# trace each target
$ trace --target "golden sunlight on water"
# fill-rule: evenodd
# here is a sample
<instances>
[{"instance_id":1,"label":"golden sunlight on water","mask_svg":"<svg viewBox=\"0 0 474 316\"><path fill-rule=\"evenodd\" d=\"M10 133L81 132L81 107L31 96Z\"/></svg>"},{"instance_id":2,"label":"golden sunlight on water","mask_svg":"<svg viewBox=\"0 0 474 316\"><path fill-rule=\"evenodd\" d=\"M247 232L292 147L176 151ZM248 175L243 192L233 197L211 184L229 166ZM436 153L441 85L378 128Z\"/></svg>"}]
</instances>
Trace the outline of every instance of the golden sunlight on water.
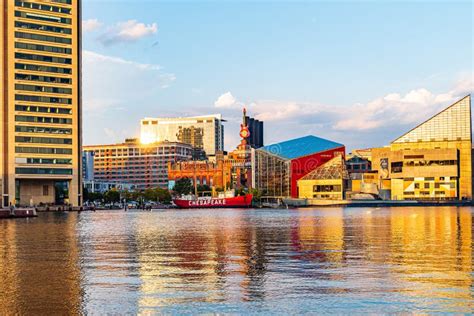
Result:
<instances>
[{"instance_id":1,"label":"golden sunlight on water","mask_svg":"<svg viewBox=\"0 0 474 316\"><path fill-rule=\"evenodd\" d=\"M283 210L174 210L151 212L105 212L74 214L44 214L33 220L0 222L0 294L0 314L25 313L130 314L180 313L185 311L235 313L284 313L330 311L338 313L367 312L467 312L473 311L472 208L442 208L325 209Z\"/></svg>"}]
</instances>

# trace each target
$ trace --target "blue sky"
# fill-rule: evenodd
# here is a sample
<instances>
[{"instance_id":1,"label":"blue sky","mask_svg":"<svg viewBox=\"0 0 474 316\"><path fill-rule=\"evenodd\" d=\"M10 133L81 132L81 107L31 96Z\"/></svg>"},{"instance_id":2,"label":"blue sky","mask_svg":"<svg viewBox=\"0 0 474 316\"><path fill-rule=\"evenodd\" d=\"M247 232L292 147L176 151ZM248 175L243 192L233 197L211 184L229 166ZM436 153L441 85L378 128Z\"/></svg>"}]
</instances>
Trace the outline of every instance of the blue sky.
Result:
<instances>
[{"instance_id":1,"label":"blue sky","mask_svg":"<svg viewBox=\"0 0 474 316\"><path fill-rule=\"evenodd\" d=\"M348 149L385 145L411 127L473 90L473 6L471 2L397 2L321 1L292 3L263 1L258 2L238 1L205 2L115 1L83 0L84 96L84 143L89 144L118 142L127 137L138 136L140 118L147 117L222 113L228 120L226 132L226 147L231 150L238 142L238 124L241 106L246 105L250 113L265 121L265 142L270 143L312 134L346 144Z\"/></svg>"}]
</instances>

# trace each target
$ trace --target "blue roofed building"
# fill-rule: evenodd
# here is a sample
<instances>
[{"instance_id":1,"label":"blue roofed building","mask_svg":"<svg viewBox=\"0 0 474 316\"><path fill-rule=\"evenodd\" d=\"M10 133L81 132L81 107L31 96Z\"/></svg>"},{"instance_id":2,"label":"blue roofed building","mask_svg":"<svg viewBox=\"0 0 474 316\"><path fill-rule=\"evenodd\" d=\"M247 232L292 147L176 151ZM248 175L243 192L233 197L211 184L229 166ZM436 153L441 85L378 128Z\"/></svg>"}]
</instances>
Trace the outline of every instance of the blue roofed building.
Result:
<instances>
[{"instance_id":1,"label":"blue roofed building","mask_svg":"<svg viewBox=\"0 0 474 316\"><path fill-rule=\"evenodd\" d=\"M256 150L253 168L254 182L254 186L262 192L264 196L279 197L298 197L297 181L304 176L326 162L339 155L345 156L345 146L339 143L311 135L265 146Z\"/></svg>"}]
</instances>

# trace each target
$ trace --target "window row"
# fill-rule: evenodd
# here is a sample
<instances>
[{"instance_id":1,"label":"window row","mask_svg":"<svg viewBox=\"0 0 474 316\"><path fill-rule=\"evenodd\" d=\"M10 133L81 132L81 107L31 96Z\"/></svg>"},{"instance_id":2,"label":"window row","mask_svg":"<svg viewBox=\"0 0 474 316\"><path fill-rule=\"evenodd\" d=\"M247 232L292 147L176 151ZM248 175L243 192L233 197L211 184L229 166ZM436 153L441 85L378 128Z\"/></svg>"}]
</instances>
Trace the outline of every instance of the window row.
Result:
<instances>
[{"instance_id":1,"label":"window row","mask_svg":"<svg viewBox=\"0 0 474 316\"><path fill-rule=\"evenodd\" d=\"M15 100L20 101L34 102L49 103L70 104L72 104L72 99L70 98L58 98L52 97L36 96L22 95L16 94L15 96Z\"/></svg>"},{"instance_id":2,"label":"window row","mask_svg":"<svg viewBox=\"0 0 474 316\"><path fill-rule=\"evenodd\" d=\"M59 13L70 14L71 10L70 8L66 8L48 5L44 4L34 3L29 2L20 0L15 0L15 4L16 6L39 10Z\"/></svg>"},{"instance_id":3,"label":"window row","mask_svg":"<svg viewBox=\"0 0 474 316\"><path fill-rule=\"evenodd\" d=\"M72 94L72 89L70 88L53 87L45 86L41 86L22 84L15 84L15 89L18 90L28 91L39 92L47 93L64 94Z\"/></svg>"},{"instance_id":4,"label":"window row","mask_svg":"<svg viewBox=\"0 0 474 316\"><path fill-rule=\"evenodd\" d=\"M30 174L37 175L41 174L46 175L72 175L72 169L63 169L43 168L16 168L16 173L19 174Z\"/></svg>"},{"instance_id":5,"label":"window row","mask_svg":"<svg viewBox=\"0 0 474 316\"><path fill-rule=\"evenodd\" d=\"M57 159L45 158L27 158L26 160L28 164L55 164L68 165L72 164L72 159L63 159L55 158Z\"/></svg>"},{"instance_id":6,"label":"window row","mask_svg":"<svg viewBox=\"0 0 474 316\"><path fill-rule=\"evenodd\" d=\"M21 38L33 40L50 42L66 44L70 44L72 43L72 39L70 38L66 38L53 36L45 35L34 34L21 32L15 32L15 38Z\"/></svg>"},{"instance_id":7,"label":"window row","mask_svg":"<svg viewBox=\"0 0 474 316\"><path fill-rule=\"evenodd\" d=\"M26 133L34 133L55 134L65 134L69 135L72 134L72 129L64 128L40 127L42 126L15 126L15 132Z\"/></svg>"},{"instance_id":8,"label":"window row","mask_svg":"<svg viewBox=\"0 0 474 316\"><path fill-rule=\"evenodd\" d=\"M51 2L53 2L65 4L71 4L72 2L72 0L51 0Z\"/></svg>"},{"instance_id":9,"label":"window row","mask_svg":"<svg viewBox=\"0 0 474 316\"><path fill-rule=\"evenodd\" d=\"M72 23L72 19L71 18L67 18L52 16L41 14L37 14L20 11L15 11L15 15L16 17L32 19L42 21L53 22L57 23L68 24L70 25Z\"/></svg>"},{"instance_id":10,"label":"window row","mask_svg":"<svg viewBox=\"0 0 474 316\"><path fill-rule=\"evenodd\" d=\"M37 106L17 105L15 105L15 110L17 111L32 112L46 113L63 114L72 114L72 109L66 108L47 107Z\"/></svg>"},{"instance_id":11,"label":"window row","mask_svg":"<svg viewBox=\"0 0 474 316\"><path fill-rule=\"evenodd\" d=\"M26 74L22 74L16 73L15 75L15 79L17 80L32 81L36 81L49 83L68 84L72 84L72 79L70 78L62 78L58 77L42 76Z\"/></svg>"},{"instance_id":12,"label":"window row","mask_svg":"<svg viewBox=\"0 0 474 316\"><path fill-rule=\"evenodd\" d=\"M15 121L18 122L29 122L40 123L61 124L72 124L72 119L68 118L47 117L27 116L20 115L16 115L15 117Z\"/></svg>"},{"instance_id":13,"label":"window row","mask_svg":"<svg viewBox=\"0 0 474 316\"><path fill-rule=\"evenodd\" d=\"M56 53L66 54L70 54L72 53L72 49L68 48L57 47L45 45L30 44L18 42L15 42L15 48L21 49L32 50L49 52Z\"/></svg>"},{"instance_id":14,"label":"window row","mask_svg":"<svg viewBox=\"0 0 474 316\"><path fill-rule=\"evenodd\" d=\"M434 183L434 187L435 189L439 189L443 187L444 186L446 186L452 189L456 188L456 184L453 182L447 182L443 183ZM424 189L428 189L432 187L431 183L425 183L427 182L423 183L423 187ZM415 189L420 189L420 183L415 183L414 186Z\"/></svg>"},{"instance_id":15,"label":"window row","mask_svg":"<svg viewBox=\"0 0 474 316\"><path fill-rule=\"evenodd\" d=\"M48 72L64 74L72 74L72 69L68 68L57 67L53 67L37 65L24 64L20 63L15 63L15 69L22 70L36 71L43 72Z\"/></svg>"},{"instance_id":16,"label":"window row","mask_svg":"<svg viewBox=\"0 0 474 316\"><path fill-rule=\"evenodd\" d=\"M64 155L68 155L72 154L72 149L68 148L54 148L34 147L15 147L15 153L22 153L43 154L53 154Z\"/></svg>"},{"instance_id":17,"label":"window row","mask_svg":"<svg viewBox=\"0 0 474 316\"><path fill-rule=\"evenodd\" d=\"M45 137L34 137L16 136L15 138L15 142L20 143L31 143L50 144L54 144L71 145L72 143L72 139L55 138Z\"/></svg>"},{"instance_id":18,"label":"window row","mask_svg":"<svg viewBox=\"0 0 474 316\"><path fill-rule=\"evenodd\" d=\"M38 61L45 62L56 63L67 64L71 64L73 59L69 58L55 57L51 56L47 56L32 54L20 53L16 52L18 53L15 53L15 58L22 59Z\"/></svg>"},{"instance_id":19,"label":"window row","mask_svg":"<svg viewBox=\"0 0 474 316\"><path fill-rule=\"evenodd\" d=\"M53 26L39 24L26 22L16 21L15 23L15 27L43 31L59 33L68 34L72 34L72 30L70 28L66 28Z\"/></svg>"}]
</instances>

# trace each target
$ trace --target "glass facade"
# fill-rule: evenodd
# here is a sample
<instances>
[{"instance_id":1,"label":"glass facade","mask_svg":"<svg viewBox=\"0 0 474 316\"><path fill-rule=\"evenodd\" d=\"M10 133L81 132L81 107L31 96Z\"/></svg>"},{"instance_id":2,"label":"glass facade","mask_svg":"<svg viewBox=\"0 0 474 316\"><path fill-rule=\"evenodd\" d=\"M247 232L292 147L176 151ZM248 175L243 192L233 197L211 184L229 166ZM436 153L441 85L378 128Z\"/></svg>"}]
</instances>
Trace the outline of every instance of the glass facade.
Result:
<instances>
[{"instance_id":1,"label":"glass facade","mask_svg":"<svg viewBox=\"0 0 474 316\"><path fill-rule=\"evenodd\" d=\"M146 144L150 143L166 141L175 142L181 142L192 145L194 148L203 149L207 155L214 156L218 151L222 151L224 147L223 121L220 115L193 117L183 118L146 118L141 121L141 133L140 138L142 143Z\"/></svg>"},{"instance_id":2,"label":"glass facade","mask_svg":"<svg viewBox=\"0 0 474 316\"><path fill-rule=\"evenodd\" d=\"M290 196L291 190L291 184L290 169L291 161L282 158L262 150L257 150L255 153L255 180L254 178L255 187L259 189L265 197L286 197Z\"/></svg>"},{"instance_id":3,"label":"glass facade","mask_svg":"<svg viewBox=\"0 0 474 316\"><path fill-rule=\"evenodd\" d=\"M392 143L430 142L435 141L450 141L471 140L471 116L470 97L465 97L444 110L396 140Z\"/></svg>"},{"instance_id":4,"label":"glass facade","mask_svg":"<svg viewBox=\"0 0 474 316\"><path fill-rule=\"evenodd\" d=\"M379 172L380 179L391 179L391 198L395 200L437 200L472 199L472 153L471 100L470 96L466 96L394 141L389 148L382 148L372 149L373 156L372 167Z\"/></svg>"}]
</instances>

